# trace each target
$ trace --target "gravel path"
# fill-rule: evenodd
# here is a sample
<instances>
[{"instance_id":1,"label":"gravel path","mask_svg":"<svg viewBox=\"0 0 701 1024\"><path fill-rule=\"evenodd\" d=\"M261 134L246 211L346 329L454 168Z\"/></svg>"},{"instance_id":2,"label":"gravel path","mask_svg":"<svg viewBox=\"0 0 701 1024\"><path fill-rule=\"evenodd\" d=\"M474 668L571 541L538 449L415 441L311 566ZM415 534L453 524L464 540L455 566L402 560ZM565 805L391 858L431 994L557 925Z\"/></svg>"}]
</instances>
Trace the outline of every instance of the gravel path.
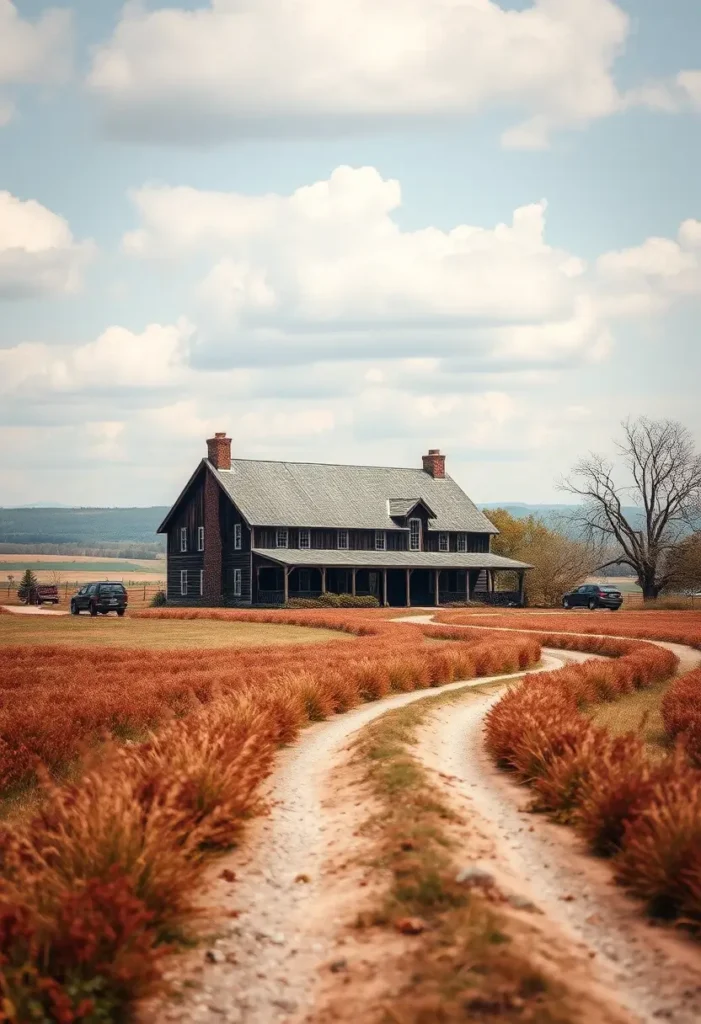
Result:
<instances>
[{"instance_id":1,"label":"gravel path","mask_svg":"<svg viewBox=\"0 0 701 1024\"><path fill-rule=\"evenodd\" d=\"M349 738L368 722L392 709L443 691L516 676L452 683L444 687L401 694L361 707L308 728L293 747L287 749L278 760L270 796L274 805L270 816L254 824L244 848L217 864L217 876L224 868L237 874L234 885L218 876L208 890L208 901L217 907L220 917L241 907L241 914L224 927L203 958L200 950L188 964L178 963L172 977L187 981L182 1000L157 1009L146 1006L142 1021L222 1021L265 1024L294 1019L309 1009L320 967L335 953L335 936L345 922L334 916L333 909L320 914L317 909L324 904L323 868L330 852L340 841L353 845L353 832L365 817L364 807L349 806L339 822L329 827L323 796L328 777L342 758ZM542 656L545 669L559 669L565 660L556 651ZM309 881L296 881L302 875Z\"/></svg>"},{"instance_id":2,"label":"gravel path","mask_svg":"<svg viewBox=\"0 0 701 1024\"><path fill-rule=\"evenodd\" d=\"M434 689L395 696L309 727L294 746L280 754L270 792L272 814L252 824L245 847L217 864L216 872L235 872L235 884L222 877L213 878L207 892L208 902L216 908L218 934L203 957L201 950L179 961L173 974L182 995L178 1003L145 1008L142 1022L224 1021L263 1024L311 1019L315 987L324 966L344 952L336 942L346 922L329 896L328 868L340 849L354 850L354 834L367 812L344 792L331 810L325 800L334 771L345 759L348 742L359 729L389 709L432 695ZM552 918L556 937L564 930L586 957L593 956L602 980L641 1021L674 1020L684 1024L701 1021L701 992L697 950L643 924L637 906L611 885L609 867L581 853L571 832L538 819L534 831L523 810L528 794L494 769L484 753L481 740L483 714L496 698L473 694L471 699L438 712L421 748L427 764L457 779L447 786L468 812L479 816L491 853L512 881L512 890L526 894ZM543 651L546 669L589 657L574 652ZM685 668L701 654L666 644L682 655ZM432 622L432 615L406 617L409 622ZM453 683L442 690L464 687L466 683Z\"/></svg>"},{"instance_id":3,"label":"gravel path","mask_svg":"<svg viewBox=\"0 0 701 1024\"><path fill-rule=\"evenodd\" d=\"M527 813L528 791L512 782L492 765L483 745L483 721L485 713L500 697L472 694L469 700L439 710L423 733L419 754L428 767L454 778L449 788L455 805L469 818L479 821L486 840L485 859L495 865L500 882L505 875L508 887L530 899L593 957L602 980L624 1006L641 1021L652 1022L667 1018L681 1024L697 1024L701 1019L701 954L696 946L664 930L651 928L642 918L638 904L614 887L610 866L589 856L572 831Z\"/></svg>"},{"instance_id":4,"label":"gravel path","mask_svg":"<svg viewBox=\"0 0 701 1024\"><path fill-rule=\"evenodd\" d=\"M4 605L3 608L7 611L14 614L35 615L67 615L70 613L66 610L50 608L44 606L28 605Z\"/></svg>"},{"instance_id":5,"label":"gravel path","mask_svg":"<svg viewBox=\"0 0 701 1024\"><path fill-rule=\"evenodd\" d=\"M491 857L510 878L513 887L528 896L601 964L600 973L613 984L621 1004L646 1023L668 1018L680 1024L697 1024L701 1019L701 952L696 944L665 930L655 930L641 918L639 905L614 886L609 864L592 858L572 831L552 824L543 817L525 816L530 797L526 789L517 785L494 767L483 745L483 719L488 709L499 699L499 694L489 696L473 695L469 701L438 712L424 733L420 753L427 766L455 778L450 791L466 813L479 816L491 841ZM673 652L679 660L678 672L687 672L701 665L701 652L679 644L655 641L657 645ZM572 660L585 660L587 656L567 651ZM426 614L417 620L429 624L434 616ZM516 627L489 627L505 631L519 631Z\"/></svg>"}]
</instances>

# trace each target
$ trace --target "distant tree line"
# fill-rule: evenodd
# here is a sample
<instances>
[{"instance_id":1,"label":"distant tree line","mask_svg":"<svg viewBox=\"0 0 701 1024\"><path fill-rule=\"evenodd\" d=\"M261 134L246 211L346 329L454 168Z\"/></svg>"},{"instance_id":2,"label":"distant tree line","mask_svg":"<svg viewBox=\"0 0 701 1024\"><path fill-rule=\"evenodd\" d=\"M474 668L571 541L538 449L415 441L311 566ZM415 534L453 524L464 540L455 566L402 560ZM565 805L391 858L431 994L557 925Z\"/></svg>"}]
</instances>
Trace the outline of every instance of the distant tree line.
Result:
<instances>
[{"instance_id":1,"label":"distant tree line","mask_svg":"<svg viewBox=\"0 0 701 1024\"><path fill-rule=\"evenodd\" d=\"M14 509L0 508L0 553L19 553L65 554L138 558L152 558L165 551L165 538L157 534L156 530L168 511L164 506L144 508L20 508Z\"/></svg>"},{"instance_id":2,"label":"distant tree line","mask_svg":"<svg viewBox=\"0 0 701 1024\"><path fill-rule=\"evenodd\" d=\"M121 543L113 544L107 543L87 546L73 543L38 543L16 544L0 543L0 555L4 554L59 555L72 556L113 557L131 559L154 559L163 557L165 553L165 544L159 541L151 544Z\"/></svg>"}]
</instances>

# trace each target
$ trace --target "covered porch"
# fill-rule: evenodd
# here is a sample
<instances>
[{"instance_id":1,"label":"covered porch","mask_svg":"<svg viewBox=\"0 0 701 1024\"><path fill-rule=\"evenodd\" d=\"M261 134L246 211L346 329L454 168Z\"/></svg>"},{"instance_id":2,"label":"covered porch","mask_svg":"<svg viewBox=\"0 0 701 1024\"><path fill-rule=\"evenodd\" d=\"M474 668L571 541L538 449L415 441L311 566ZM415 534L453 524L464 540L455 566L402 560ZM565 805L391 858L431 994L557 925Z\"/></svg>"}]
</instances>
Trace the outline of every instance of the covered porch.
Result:
<instances>
[{"instance_id":1,"label":"covered porch","mask_svg":"<svg viewBox=\"0 0 701 1024\"><path fill-rule=\"evenodd\" d=\"M253 549L253 604L284 605L291 599L320 597L326 594L375 597L382 606L405 607L425 607L477 601L498 606L523 605L525 573L530 566L489 554L463 554L321 550ZM450 565L456 561L469 561L467 565ZM449 562L446 566L436 565L437 561ZM484 561L500 563L485 566ZM420 560L434 564L415 564Z\"/></svg>"}]
</instances>

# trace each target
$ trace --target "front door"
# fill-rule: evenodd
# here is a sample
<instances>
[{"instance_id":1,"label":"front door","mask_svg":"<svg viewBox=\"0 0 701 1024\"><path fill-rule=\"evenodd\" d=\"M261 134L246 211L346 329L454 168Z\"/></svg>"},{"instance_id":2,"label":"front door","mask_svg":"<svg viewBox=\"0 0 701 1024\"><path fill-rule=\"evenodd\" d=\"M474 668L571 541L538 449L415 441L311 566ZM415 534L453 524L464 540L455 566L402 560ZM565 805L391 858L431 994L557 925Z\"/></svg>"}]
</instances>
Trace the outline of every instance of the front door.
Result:
<instances>
[{"instance_id":1,"label":"front door","mask_svg":"<svg viewBox=\"0 0 701 1024\"><path fill-rule=\"evenodd\" d=\"M379 573L375 572L369 572L369 590L370 594L377 597L379 594Z\"/></svg>"}]
</instances>

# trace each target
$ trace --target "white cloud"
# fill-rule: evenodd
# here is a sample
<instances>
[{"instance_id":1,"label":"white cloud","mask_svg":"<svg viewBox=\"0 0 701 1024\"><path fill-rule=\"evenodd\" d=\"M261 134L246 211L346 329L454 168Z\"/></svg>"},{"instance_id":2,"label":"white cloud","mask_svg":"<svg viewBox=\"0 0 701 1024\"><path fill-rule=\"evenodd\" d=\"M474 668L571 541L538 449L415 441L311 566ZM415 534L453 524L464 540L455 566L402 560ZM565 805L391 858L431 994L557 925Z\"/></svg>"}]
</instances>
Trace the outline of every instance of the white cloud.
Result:
<instances>
[{"instance_id":1,"label":"white cloud","mask_svg":"<svg viewBox=\"0 0 701 1024\"><path fill-rule=\"evenodd\" d=\"M553 128L582 125L620 109L621 100L611 73L629 33L629 18L613 0L536 0L525 10L504 9L492 0L296 0L211 0L210 6L194 10L164 7L150 11L137 4L127 4L111 39L95 55L88 82L101 101L109 128L123 136L178 141L224 138L247 134L305 131L338 132L369 120L464 115L495 106L522 113L526 123L506 134L507 145L544 145Z\"/></svg>"},{"instance_id":2,"label":"white cloud","mask_svg":"<svg viewBox=\"0 0 701 1024\"><path fill-rule=\"evenodd\" d=\"M12 0L0 0L0 87L28 83L42 83L60 81L69 73L71 62L71 12L66 9L46 9L34 23L22 18ZM0 95L0 127L11 119L14 108L10 101Z\"/></svg>"},{"instance_id":3,"label":"white cloud","mask_svg":"<svg viewBox=\"0 0 701 1024\"><path fill-rule=\"evenodd\" d=\"M197 291L203 315L230 330L291 331L361 332L370 326L386 337L401 328L433 327L448 330L487 325L560 323L574 317L585 264L571 254L552 248L545 239L545 201L516 209L510 223L488 228L460 224L446 231L431 227L413 231L401 231L393 216L402 203L399 182L383 179L375 168L338 167L328 179L296 190L290 195L247 196L168 187L141 189L133 197L141 218L141 227L124 238L126 251L142 257L207 257L216 261Z\"/></svg>"},{"instance_id":4,"label":"white cloud","mask_svg":"<svg viewBox=\"0 0 701 1024\"><path fill-rule=\"evenodd\" d=\"M40 343L27 343L0 350L0 395L41 399L52 394L71 394L82 391L111 392L121 388L144 390L173 386L182 382L186 370L189 344L194 329L185 319L174 325L151 324L139 334L118 326L109 327L93 342L63 350Z\"/></svg>"},{"instance_id":5,"label":"white cloud","mask_svg":"<svg viewBox=\"0 0 701 1024\"><path fill-rule=\"evenodd\" d=\"M681 89L685 92L692 104L697 110L701 110L701 70L688 70L679 73L677 77L677 82Z\"/></svg>"},{"instance_id":6,"label":"white cloud","mask_svg":"<svg viewBox=\"0 0 701 1024\"><path fill-rule=\"evenodd\" d=\"M662 237L650 237L638 246L605 254L598 258L596 268L601 298L601 306L609 315L631 315L638 316L665 310L677 299L701 294L701 221L687 220L680 227L676 240Z\"/></svg>"},{"instance_id":7,"label":"white cloud","mask_svg":"<svg viewBox=\"0 0 701 1024\"><path fill-rule=\"evenodd\" d=\"M83 270L93 253L94 248L91 242L76 243L67 221L34 200L22 201L6 191L0 191L0 298L19 298L44 294L74 292L81 287Z\"/></svg>"},{"instance_id":8,"label":"white cloud","mask_svg":"<svg viewBox=\"0 0 701 1024\"><path fill-rule=\"evenodd\" d=\"M622 109L638 106L643 106L649 109L667 113L679 113L691 111L701 111L701 70L685 70L672 77L655 81L648 82L627 91L622 98Z\"/></svg>"},{"instance_id":9,"label":"white cloud","mask_svg":"<svg viewBox=\"0 0 701 1024\"><path fill-rule=\"evenodd\" d=\"M400 183L383 179L375 168L338 167L328 178L285 195L254 196L151 185L132 194L141 225L123 238L126 252L143 259L174 259L199 273L204 260L211 266L196 290L202 338L198 357L224 365L250 365L273 358L295 364L327 359L388 357L409 359L466 356L504 368L603 360L611 352L613 319L665 308L676 299L701 292L701 222L689 220L681 225L677 239L650 238L630 249L602 254L591 269L575 254L555 248L547 242L545 200L516 209L510 222L489 227L460 224L448 229L401 230L396 217L402 202Z\"/></svg>"}]
</instances>

